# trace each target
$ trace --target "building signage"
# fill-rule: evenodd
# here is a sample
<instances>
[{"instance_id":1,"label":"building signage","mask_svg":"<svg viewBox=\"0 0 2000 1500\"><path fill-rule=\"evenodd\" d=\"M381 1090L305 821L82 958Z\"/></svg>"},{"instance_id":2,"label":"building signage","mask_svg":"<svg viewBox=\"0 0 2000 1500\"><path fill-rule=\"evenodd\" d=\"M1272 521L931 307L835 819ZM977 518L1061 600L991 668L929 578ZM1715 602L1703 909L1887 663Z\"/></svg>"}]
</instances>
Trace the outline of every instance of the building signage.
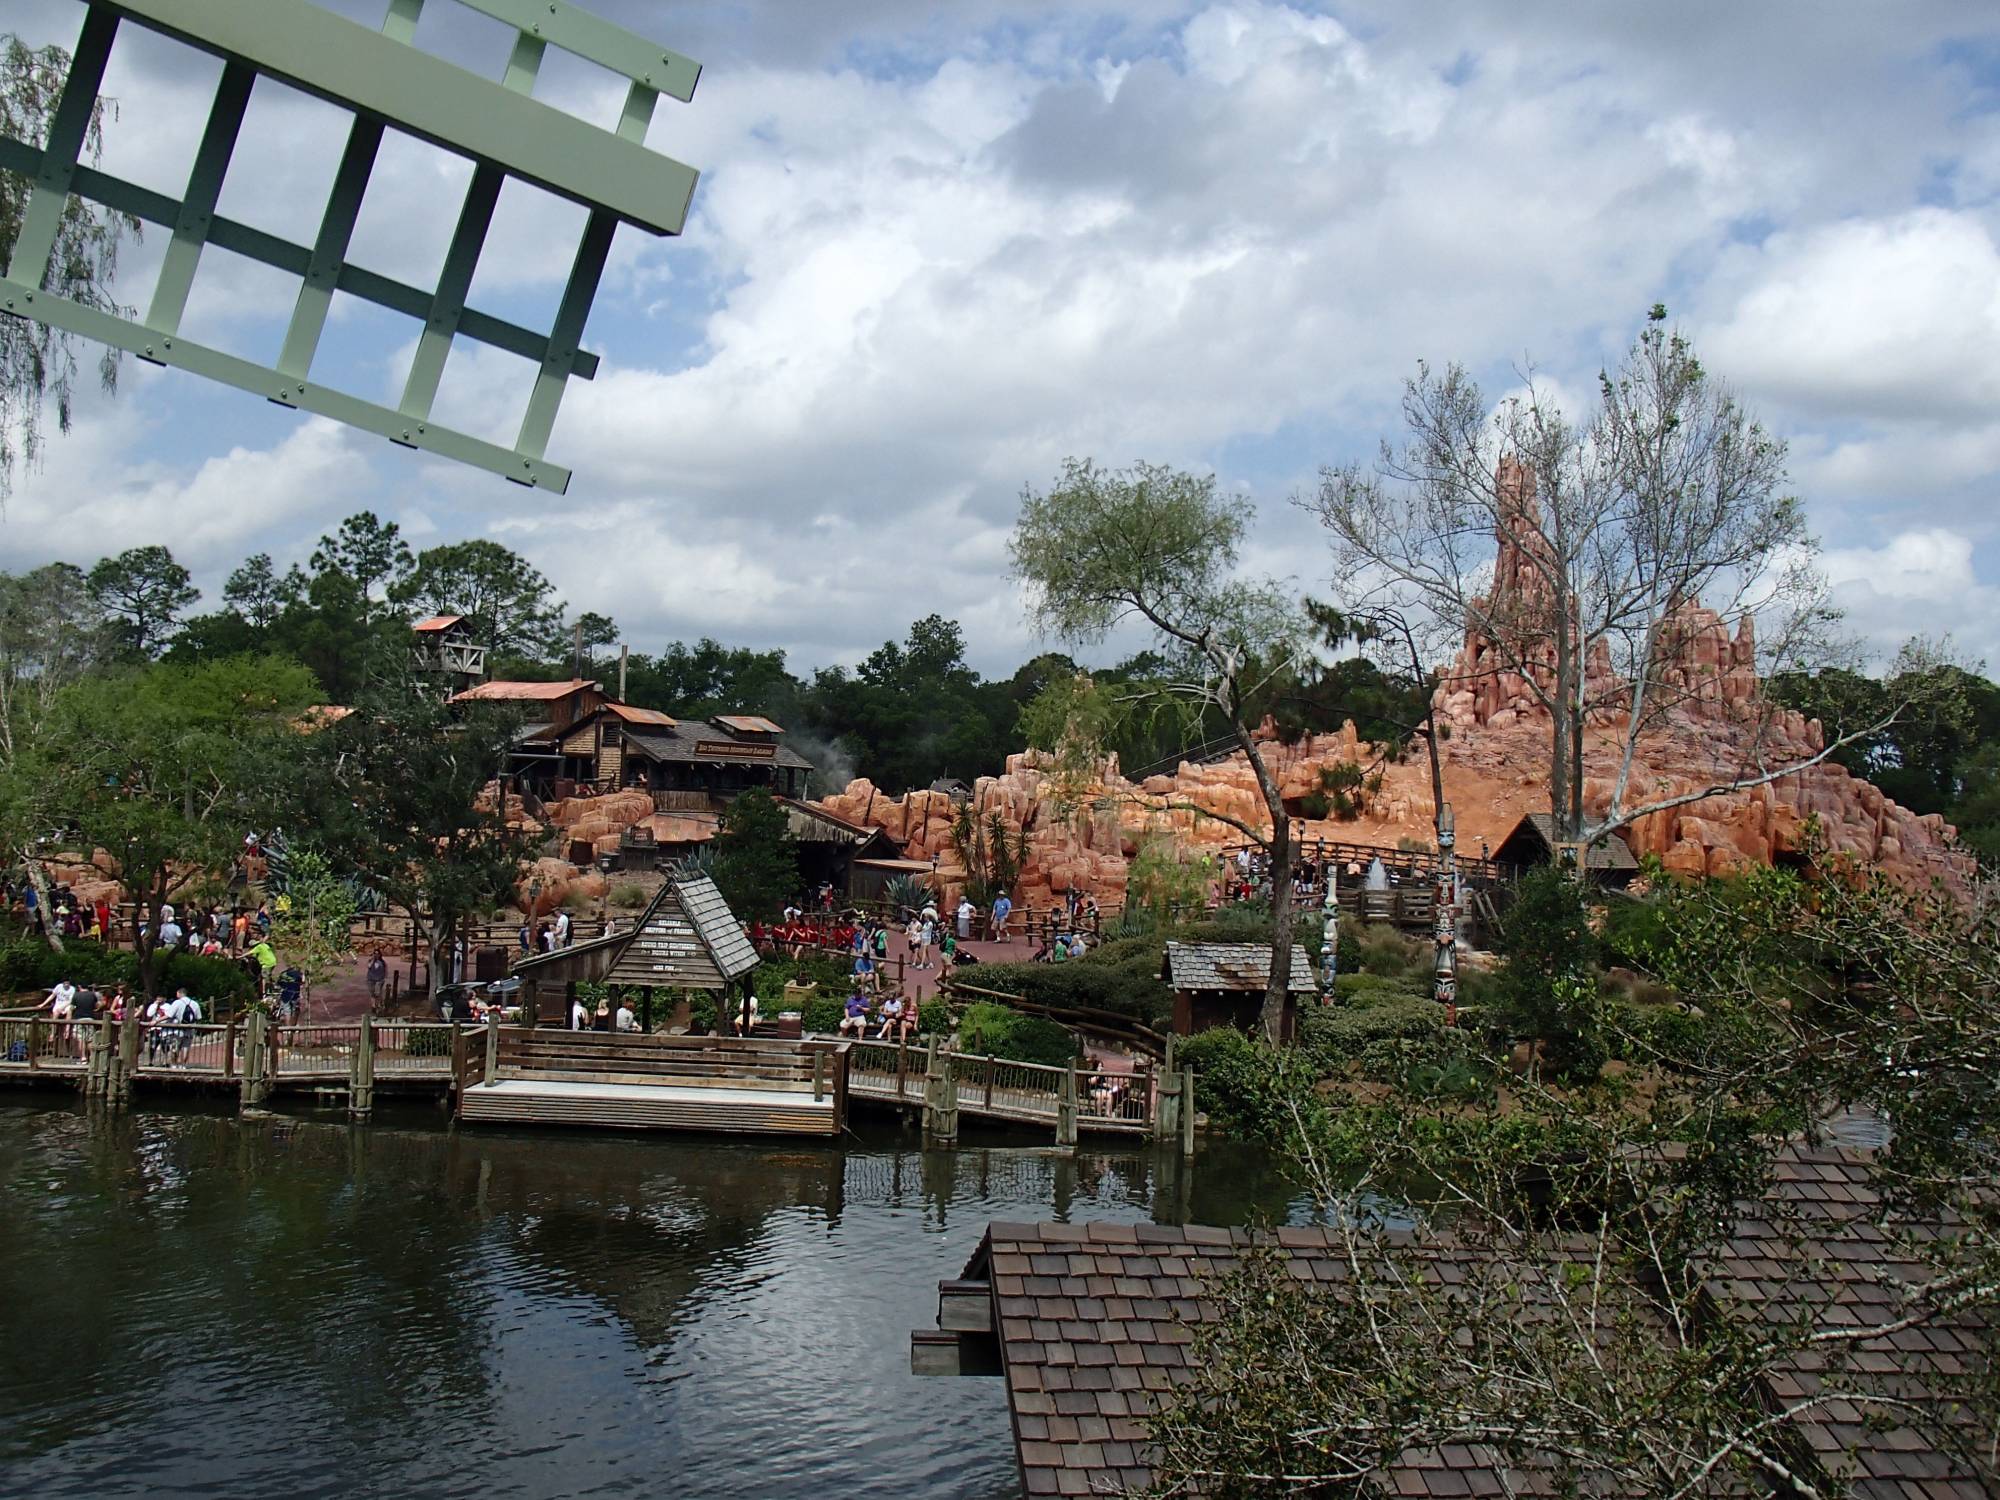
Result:
<instances>
[{"instance_id":1,"label":"building signage","mask_svg":"<svg viewBox=\"0 0 2000 1500\"><path fill-rule=\"evenodd\" d=\"M724 741L697 741L693 751L698 758L720 758L774 761L778 747L771 744L752 744Z\"/></svg>"}]
</instances>

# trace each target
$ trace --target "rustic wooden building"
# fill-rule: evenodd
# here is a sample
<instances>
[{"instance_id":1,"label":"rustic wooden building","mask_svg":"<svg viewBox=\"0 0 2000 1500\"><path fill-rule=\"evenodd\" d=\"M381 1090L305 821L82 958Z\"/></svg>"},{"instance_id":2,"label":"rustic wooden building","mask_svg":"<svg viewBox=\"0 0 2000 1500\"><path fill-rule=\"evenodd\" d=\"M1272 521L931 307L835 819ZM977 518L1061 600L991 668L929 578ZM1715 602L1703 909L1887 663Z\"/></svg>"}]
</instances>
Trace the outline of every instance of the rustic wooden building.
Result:
<instances>
[{"instance_id":1,"label":"rustic wooden building","mask_svg":"<svg viewBox=\"0 0 2000 1500\"><path fill-rule=\"evenodd\" d=\"M566 1025L568 1005L576 984L599 982L638 990L647 1015L656 1000L688 990L727 996L761 960L716 885L705 876L678 875L668 878L631 929L547 953L525 956L514 963L511 973L522 981L522 1009L539 1024Z\"/></svg>"},{"instance_id":2,"label":"rustic wooden building","mask_svg":"<svg viewBox=\"0 0 2000 1500\"><path fill-rule=\"evenodd\" d=\"M460 615L442 614L419 621L413 626L412 667L418 673L433 679L446 697L461 692L476 683L485 674L486 646L475 641L471 625Z\"/></svg>"},{"instance_id":3,"label":"rustic wooden building","mask_svg":"<svg viewBox=\"0 0 2000 1500\"><path fill-rule=\"evenodd\" d=\"M1231 1026L1246 1032L1256 1030L1273 963L1270 944L1168 942L1160 975L1175 992L1173 1028L1177 1035L1190 1036L1217 1026ZM1280 1027L1281 1040L1292 1040L1296 1029L1297 996L1318 993L1308 956L1296 945L1291 951L1291 977Z\"/></svg>"},{"instance_id":4,"label":"rustic wooden building","mask_svg":"<svg viewBox=\"0 0 2000 1500\"><path fill-rule=\"evenodd\" d=\"M1492 862L1508 877L1517 878L1528 870L1553 863L1559 846L1552 813L1538 812L1525 815L1493 853ZM1623 839L1614 833L1604 835L1585 851L1585 871L1592 882L1621 889L1635 877L1640 865Z\"/></svg>"},{"instance_id":5,"label":"rustic wooden building","mask_svg":"<svg viewBox=\"0 0 2000 1500\"><path fill-rule=\"evenodd\" d=\"M930 874L931 863L904 859L901 847L884 829L851 823L811 804L788 798L782 800L804 887L811 890L826 882L845 900L878 898L889 879L898 874Z\"/></svg>"},{"instance_id":6,"label":"rustic wooden building","mask_svg":"<svg viewBox=\"0 0 2000 1500\"><path fill-rule=\"evenodd\" d=\"M616 780L607 784L625 787L642 787L653 793L660 811L717 810L744 790L758 786L780 797L804 797L813 765L784 743L782 727L758 716L718 715L712 721L670 720L665 724L626 723L622 728L623 750Z\"/></svg>"}]
</instances>

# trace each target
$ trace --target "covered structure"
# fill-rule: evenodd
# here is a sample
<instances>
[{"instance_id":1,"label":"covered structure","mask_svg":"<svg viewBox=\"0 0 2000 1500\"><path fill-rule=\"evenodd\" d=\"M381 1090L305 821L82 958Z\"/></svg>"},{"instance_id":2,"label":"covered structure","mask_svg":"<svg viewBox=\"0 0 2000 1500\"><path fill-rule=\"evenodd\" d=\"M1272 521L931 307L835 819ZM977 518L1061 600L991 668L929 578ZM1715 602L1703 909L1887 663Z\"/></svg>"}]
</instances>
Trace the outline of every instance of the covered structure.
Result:
<instances>
[{"instance_id":1,"label":"covered structure","mask_svg":"<svg viewBox=\"0 0 2000 1500\"><path fill-rule=\"evenodd\" d=\"M717 994L719 1011L729 1012L727 998L761 961L713 880L697 875L670 875L631 929L516 961L511 972L520 981L523 1012L532 1024L567 1024L567 1006L577 984L598 982L639 990L641 1025L650 1029L658 994L691 991Z\"/></svg>"},{"instance_id":2,"label":"covered structure","mask_svg":"<svg viewBox=\"0 0 2000 1500\"><path fill-rule=\"evenodd\" d=\"M1705 1316L1730 1320L1749 1338L1768 1328L1779 1340L1798 1327L1875 1329L1845 1358L1811 1349L1748 1372L1780 1452L1803 1484L1745 1487L1723 1482L1701 1493L1813 1493L1960 1500L1991 1494L1990 1434L1979 1428L1976 1409L1947 1403L1990 1358L1992 1330L1986 1309L1945 1302L1932 1317L1905 1317L1913 1293L1936 1274L1916 1258L1870 1179L1867 1152L1796 1144L1778 1157L1768 1197L1741 1205L1732 1229L1698 1264ZM1153 1484L1151 1414L1190 1377L1191 1327L1215 1317L1214 1279L1228 1275L1254 1246L1268 1247L1315 1296L1354 1297L1353 1259L1338 1227L1298 1226L1266 1231L1187 1225L992 1222L958 1279L939 1282L937 1326L912 1332L913 1374L1003 1377L1012 1418L1022 1494L1029 1497L1143 1493ZM1588 1464L1564 1481L1566 1455L1469 1437L1463 1442L1388 1447L1357 1490L1392 1497L1496 1497L1573 1493L1615 1500L1655 1493ZM1496 1272L1531 1286L1588 1266L1602 1248L1594 1234L1547 1242L1531 1257L1492 1237L1465 1239L1446 1232L1386 1246L1409 1279L1462 1288ZM1640 1331L1656 1333L1662 1360L1675 1348L1666 1307L1645 1302L1622 1309ZM1479 1331L1472 1325L1439 1332L1470 1347ZM1940 1411L1962 1440L1940 1442ZM1905 1222L1920 1241L1938 1226ZM1484 1304L1467 1295L1468 1316Z\"/></svg>"},{"instance_id":3,"label":"covered structure","mask_svg":"<svg viewBox=\"0 0 2000 1500\"><path fill-rule=\"evenodd\" d=\"M1556 863L1558 851L1566 852L1574 848L1558 839L1553 815L1545 811L1526 814L1495 850L1491 861L1512 879L1531 869ZM1601 885L1623 888L1636 876L1640 865L1623 839L1615 834L1605 834L1583 851L1585 872L1592 881Z\"/></svg>"},{"instance_id":4,"label":"covered structure","mask_svg":"<svg viewBox=\"0 0 2000 1500\"><path fill-rule=\"evenodd\" d=\"M930 863L904 860L902 849L884 829L853 824L811 804L785 797L780 802L787 815L788 834L793 843L802 882L809 890L828 883L842 899L852 900L878 896L889 878L898 873L930 872Z\"/></svg>"},{"instance_id":5,"label":"covered structure","mask_svg":"<svg viewBox=\"0 0 2000 1500\"><path fill-rule=\"evenodd\" d=\"M1272 948L1269 944L1168 942L1160 975L1174 991L1173 1031L1187 1037L1220 1025L1248 1032L1256 1028L1272 969ZM1280 1025L1280 1039L1290 1041L1296 1030L1297 997L1318 992L1307 954L1295 944L1291 952L1291 975Z\"/></svg>"},{"instance_id":6,"label":"covered structure","mask_svg":"<svg viewBox=\"0 0 2000 1500\"><path fill-rule=\"evenodd\" d=\"M447 696L467 690L484 675L486 668L486 647L476 642L471 625L460 615L441 613L413 624L412 668L415 672L434 678Z\"/></svg>"},{"instance_id":7,"label":"covered structure","mask_svg":"<svg viewBox=\"0 0 2000 1500\"><path fill-rule=\"evenodd\" d=\"M622 750L614 777L605 784L620 787L640 787L652 792L658 811L715 811L746 789L759 786L782 798L804 796L813 765L782 742L784 730L770 720L756 716L718 715L711 721L669 719L665 724L628 722L622 726Z\"/></svg>"}]
</instances>

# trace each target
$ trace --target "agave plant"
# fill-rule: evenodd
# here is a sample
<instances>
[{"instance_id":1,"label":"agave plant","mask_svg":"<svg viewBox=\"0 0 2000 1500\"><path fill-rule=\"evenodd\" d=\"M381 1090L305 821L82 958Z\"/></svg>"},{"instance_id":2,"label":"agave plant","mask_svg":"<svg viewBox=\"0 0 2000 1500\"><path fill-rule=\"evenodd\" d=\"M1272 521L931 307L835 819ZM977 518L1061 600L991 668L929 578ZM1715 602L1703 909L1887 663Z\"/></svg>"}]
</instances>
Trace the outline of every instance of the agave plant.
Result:
<instances>
[{"instance_id":1,"label":"agave plant","mask_svg":"<svg viewBox=\"0 0 2000 1500\"><path fill-rule=\"evenodd\" d=\"M884 900L891 911L899 912L916 911L935 898L927 879L914 875L900 874L889 878L884 887Z\"/></svg>"}]
</instances>

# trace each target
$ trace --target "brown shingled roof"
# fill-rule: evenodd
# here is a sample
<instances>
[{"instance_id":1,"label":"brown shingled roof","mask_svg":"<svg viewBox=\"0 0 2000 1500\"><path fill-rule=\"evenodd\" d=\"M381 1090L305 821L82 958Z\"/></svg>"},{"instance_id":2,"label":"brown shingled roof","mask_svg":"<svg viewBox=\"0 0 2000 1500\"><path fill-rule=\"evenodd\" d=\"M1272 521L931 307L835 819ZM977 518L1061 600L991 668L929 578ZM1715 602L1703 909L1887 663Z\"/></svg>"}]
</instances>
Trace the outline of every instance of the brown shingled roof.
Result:
<instances>
[{"instance_id":1,"label":"brown shingled roof","mask_svg":"<svg viewBox=\"0 0 2000 1500\"><path fill-rule=\"evenodd\" d=\"M1334 1289L1352 1281L1338 1230L1289 1226L1269 1235L1198 1225L1016 1223L995 1221L951 1292L958 1300L984 1289L1012 1415L1024 1495L1036 1497L1143 1490L1151 1481L1146 1420L1155 1402L1185 1378L1191 1327L1213 1316L1203 1283L1230 1270L1247 1246L1274 1238L1295 1278ZM1747 1210L1705 1269L1708 1295L1721 1312L1784 1323L1805 1315L1819 1326L1885 1327L1882 1339L1861 1342L1850 1355L1812 1356L1774 1370L1765 1381L1770 1400L1787 1404L1815 1396L1831 1360L1844 1387L1922 1403L1937 1394L1931 1379L1969 1375L1991 1354L1992 1332L1983 1314L1965 1314L1900 1328L1896 1279L1913 1282L1927 1275L1882 1226L1884 1207L1869 1183L1866 1153L1798 1147L1780 1157L1772 1192ZM1941 1450L1931 1436L1840 1401L1802 1413L1792 1425L1821 1467L1851 1494L1882 1500L1967 1500L1987 1494L1973 1458ZM1377 1475L1382 1494L1416 1499L1552 1494L1552 1470L1472 1444L1406 1449ZM1498 1253L1444 1237L1403 1245L1412 1273L1454 1287L1471 1260ZM1569 1253L1587 1259L1591 1242L1546 1247L1557 1259L1521 1268L1531 1278L1557 1273ZM1583 1494L1615 1497L1623 1488L1601 1472L1580 1476ZM1780 1230L1780 1218L1801 1220L1811 1232L1801 1257L1796 1223ZM1741 1492L1738 1483L1718 1483L1717 1493ZM919 1332L916 1345L948 1338Z\"/></svg>"}]
</instances>

